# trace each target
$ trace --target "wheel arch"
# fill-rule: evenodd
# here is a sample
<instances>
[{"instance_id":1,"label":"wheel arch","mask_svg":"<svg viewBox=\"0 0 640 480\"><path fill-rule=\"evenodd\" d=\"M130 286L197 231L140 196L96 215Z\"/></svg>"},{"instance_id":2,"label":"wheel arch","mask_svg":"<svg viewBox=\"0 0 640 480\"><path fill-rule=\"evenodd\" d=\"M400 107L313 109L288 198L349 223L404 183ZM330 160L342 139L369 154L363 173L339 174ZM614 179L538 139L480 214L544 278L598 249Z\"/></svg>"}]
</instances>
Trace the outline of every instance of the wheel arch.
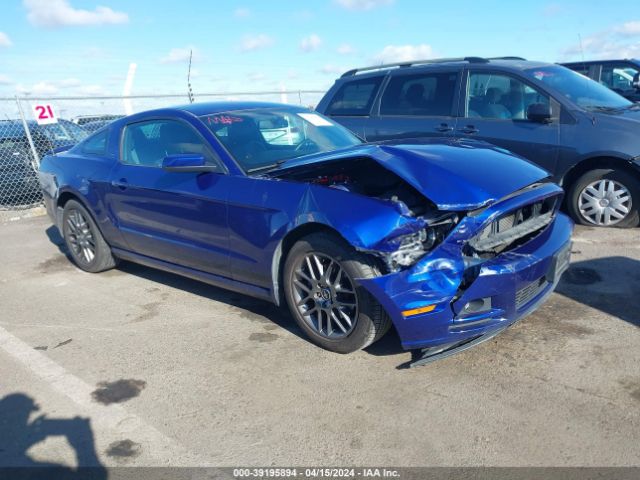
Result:
<instances>
[{"instance_id":1,"label":"wheel arch","mask_svg":"<svg viewBox=\"0 0 640 480\"><path fill-rule=\"evenodd\" d=\"M640 181L640 171L632 166L632 161L612 156L598 156L585 159L570 168L564 175L560 183L566 192L583 174L591 170L605 168L618 169L626 172L633 176ZM565 194L565 199L568 197Z\"/></svg>"},{"instance_id":2,"label":"wheel arch","mask_svg":"<svg viewBox=\"0 0 640 480\"><path fill-rule=\"evenodd\" d=\"M284 268L284 264L290 250L298 240L308 235L315 233L323 232L332 234L338 237L348 244L350 244L340 232L330 226L323 223L315 222L309 222L298 226L287 232L278 244L273 254L271 275L272 277L272 294L274 303L279 306L283 304L284 294L281 288Z\"/></svg>"},{"instance_id":3,"label":"wheel arch","mask_svg":"<svg viewBox=\"0 0 640 480\"><path fill-rule=\"evenodd\" d=\"M63 235L62 224L62 217L65 205L67 204L69 200L74 200L81 204L91 216L94 223L104 238L104 234L96 218L95 214L81 195L74 191L70 190L66 190L59 193L56 203L56 225L61 235Z\"/></svg>"}]
</instances>

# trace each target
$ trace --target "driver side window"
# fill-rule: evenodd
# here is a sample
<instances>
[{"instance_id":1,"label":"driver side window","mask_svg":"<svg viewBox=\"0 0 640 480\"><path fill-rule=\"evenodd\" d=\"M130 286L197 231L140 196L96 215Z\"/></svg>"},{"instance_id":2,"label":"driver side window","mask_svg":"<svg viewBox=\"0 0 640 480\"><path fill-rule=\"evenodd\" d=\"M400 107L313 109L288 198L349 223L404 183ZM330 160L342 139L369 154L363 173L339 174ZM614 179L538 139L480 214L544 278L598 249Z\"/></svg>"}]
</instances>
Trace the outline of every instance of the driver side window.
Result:
<instances>
[{"instance_id":1,"label":"driver side window","mask_svg":"<svg viewBox=\"0 0 640 480\"><path fill-rule=\"evenodd\" d=\"M491 73L470 73L467 88L466 116L479 118L513 120L526 120L528 107L533 104L543 104L548 106L550 102L549 97L521 81L511 76Z\"/></svg>"},{"instance_id":2,"label":"driver side window","mask_svg":"<svg viewBox=\"0 0 640 480\"><path fill-rule=\"evenodd\" d=\"M221 164L203 138L190 126L182 121L163 119L140 122L127 125L123 133L121 161L125 164L161 168L165 156L179 154L196 154L203 155L208 165L216 166L223 172Z\"/></svg>"}]
</instances>

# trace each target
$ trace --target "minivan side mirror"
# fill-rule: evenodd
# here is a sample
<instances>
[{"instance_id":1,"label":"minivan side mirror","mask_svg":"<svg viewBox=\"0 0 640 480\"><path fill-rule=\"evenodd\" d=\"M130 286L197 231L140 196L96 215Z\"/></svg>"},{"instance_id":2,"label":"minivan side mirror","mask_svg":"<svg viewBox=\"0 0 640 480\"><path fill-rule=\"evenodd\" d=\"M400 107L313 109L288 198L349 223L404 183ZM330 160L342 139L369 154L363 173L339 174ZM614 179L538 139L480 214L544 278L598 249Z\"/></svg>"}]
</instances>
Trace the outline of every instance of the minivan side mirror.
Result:
<instances>
[{"instance_id":1,"label":"minivan side mirror","mask_svg":"<svg viewBox=\"0 0 640 480\"><path fill-rule=\"evenodd\" d=\"M634 75L632 83L632 86L637 89L640 90L640 72L639 72Z\"/></svg>"},{"instance_id":2,"label":"minivan side mirror","mask_svg":"<svg viewBox=\"0 0 640 480\"><path fill-rule=\"evenodd\" d=\"M162 165L163 170L171 172L200 172L215 171L216 167L212 165L207 165L204 155L199 154L188 153L184 154L174 154L166 156L163 160Z\"/></svg>"},{"instance_id":3,"label":"minivan side mirror","mask_svg":"<svg viewBox=\"0 0 640 480\"><path fill-rule=\"evenodd\" d=\"M553 117L551 107L549 104L535 103L530 105L527 109L527 119L534 122L543 123L550 123Z\"/></svg>"}]
</instances>

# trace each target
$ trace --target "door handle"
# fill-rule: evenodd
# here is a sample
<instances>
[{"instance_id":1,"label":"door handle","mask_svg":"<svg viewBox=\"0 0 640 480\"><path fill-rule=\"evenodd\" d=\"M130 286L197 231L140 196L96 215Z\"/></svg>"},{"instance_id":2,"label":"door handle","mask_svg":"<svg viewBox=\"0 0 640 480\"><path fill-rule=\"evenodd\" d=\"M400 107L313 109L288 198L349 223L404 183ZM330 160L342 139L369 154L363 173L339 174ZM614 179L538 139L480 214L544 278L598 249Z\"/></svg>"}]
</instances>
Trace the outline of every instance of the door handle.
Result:
<instances>
[{"instance_id":1,"label":"door handle","mask_svg":"<svg viewBox=\"0 0 640 480\"><path fill-rule=\"evenodd\" d=\"M439 132L448 132L453 130L453 127L452 127L445 123L441 123L439 126L435 127L435 130Z\"/></svg>"},{"instance_id":2,"label":"door handle","mask_svg":"<svg viewBox=\"0 0 640 480\"><path fill-rule=\"evenodd\" d=\"M111 182L111 185L122 190L124 190L128 187L128 183L126 179L127 178L121 178L120 180L116 181L115 180Z\"/></svg>"},{"instance_id":3,"label":"door handle","mask_svg":"<svg viewBox=\"0 0 640 480\"><path fill-rule=\"evenodd\" d=\"M472 125L468 125L458 130L461 132L467 134L475 134L479 132L479 130Z\"/></svg>"}]
</instances>

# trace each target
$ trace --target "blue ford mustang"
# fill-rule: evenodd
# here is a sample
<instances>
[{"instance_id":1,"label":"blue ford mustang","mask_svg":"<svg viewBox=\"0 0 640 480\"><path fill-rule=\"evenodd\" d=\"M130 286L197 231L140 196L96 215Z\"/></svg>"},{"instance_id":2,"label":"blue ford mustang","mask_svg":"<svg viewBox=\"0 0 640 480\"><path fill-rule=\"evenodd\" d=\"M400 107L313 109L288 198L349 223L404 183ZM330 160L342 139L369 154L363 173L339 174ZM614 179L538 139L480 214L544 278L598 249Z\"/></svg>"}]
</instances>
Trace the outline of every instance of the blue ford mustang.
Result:
<instances>
[{"instance_id":1,"label":"blue ford mustang","mask_svg":"<svg viewBox=\"0 0 640 480\"><path fill-rule=\"evenodd\" d=\"M74 263L84 271L99 272L113 267L122 259L163 269L280 304L286 302L295 320L314 343L342 354L366 347L381 337L393 323L405 349L422 349L415 365L459 351L491 337L537 308L549 296L569 261L572 222L559 211L563 190L549 181L547 172L505 151L480 142L439 140L427 142L364 144L338 124L308 109L286 105L242 102L196 104L141 113L117 120L69 150L60 150L44 158L39 172L48 212L61 231Z\"/></svg>"}]
</instances>

